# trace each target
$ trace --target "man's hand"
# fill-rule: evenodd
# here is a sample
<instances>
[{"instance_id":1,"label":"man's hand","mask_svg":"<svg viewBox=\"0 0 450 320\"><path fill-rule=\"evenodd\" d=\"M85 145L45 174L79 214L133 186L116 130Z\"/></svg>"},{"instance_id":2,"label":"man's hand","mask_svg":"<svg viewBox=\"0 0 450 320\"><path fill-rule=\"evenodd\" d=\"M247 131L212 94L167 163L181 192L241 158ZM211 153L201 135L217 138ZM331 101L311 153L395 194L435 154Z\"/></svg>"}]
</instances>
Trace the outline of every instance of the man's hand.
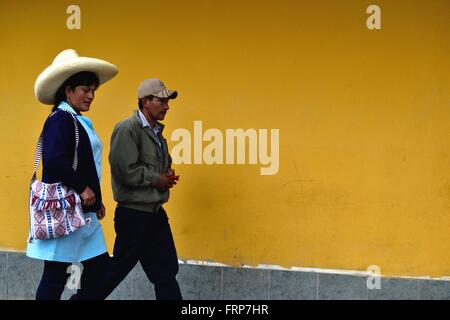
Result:
<instances>
[{"instance_id":1,"label":"man's hand","mask_svg":"<svg viewBox=\"0 0 450 320\"><path fill-rule=\"evenodd\" d=\"M177 183L175 180L171 179L169 174L167 173L162 173L159 177L159 178L156 184L155 185L156 188L161 191L165 191L171 188Z\"/></svg>"},{"instance_id":2,"label":"man's hand","mask_svg":"<svg viewBox=\"0 0 450 320\"><path fill-rule=\"evenodd\" d=\"M86 187L82 193L81 192L80 196L82 200L82 205L86 207L88 207L94 204L96 200L96 198L95 194L89 186L86 186Z\"/></svg>"},{"instance_id":3,"label":"man's hand","mask_svg":"<svg viewBox=\"0 0 450 320\"><path fill-rule=\"evenodd\" d=\"M98 219L101 220L105 217L106 213L106 209L103 204L102 202L101 207L96 213Z\"/></svg>"},{"instance_id":4,"label":"man's hand","mask_svg":"<svg viewBox=\"0 0 450 320\"><path fill-rule=\"evenodd\" d=\"M169 168L169 171L168 169L167 174L169 178L170 179L176 183L175 181L178 181L180 177L175 174L175 170L171 168Z\"/></svg>"}]
</instances>

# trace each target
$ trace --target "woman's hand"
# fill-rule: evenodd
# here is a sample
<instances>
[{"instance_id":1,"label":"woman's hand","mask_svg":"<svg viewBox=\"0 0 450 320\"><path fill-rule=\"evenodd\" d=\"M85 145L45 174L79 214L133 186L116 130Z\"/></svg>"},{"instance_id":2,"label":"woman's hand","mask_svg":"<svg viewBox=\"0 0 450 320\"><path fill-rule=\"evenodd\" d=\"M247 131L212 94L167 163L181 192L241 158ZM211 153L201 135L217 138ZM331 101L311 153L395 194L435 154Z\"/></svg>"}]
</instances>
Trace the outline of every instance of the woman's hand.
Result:
<instances>
[{"instance_id":1,"label":"woman's hand","mask_svg":"<svg viewBox=\"0 0 450 320\"><path fill-rule=\"evenodd\" d=\"M97 212L96 211L97 217L100 221L101 220L105 217L106 213L106 209L103 204L102 202L101 207Z\"/></svg>"},{"instance_id":2,"label":"woman's hand","mask_svg":"<svg viewBox=\"0 0 450 320\"><path fill-rule=\"evenodd\" d=\"M95 203L96 199L95 193L92 190L88 185L80 195L80 196L82 200L82 204L87 207L91 206Z\"/></svg>"}]
</instances>

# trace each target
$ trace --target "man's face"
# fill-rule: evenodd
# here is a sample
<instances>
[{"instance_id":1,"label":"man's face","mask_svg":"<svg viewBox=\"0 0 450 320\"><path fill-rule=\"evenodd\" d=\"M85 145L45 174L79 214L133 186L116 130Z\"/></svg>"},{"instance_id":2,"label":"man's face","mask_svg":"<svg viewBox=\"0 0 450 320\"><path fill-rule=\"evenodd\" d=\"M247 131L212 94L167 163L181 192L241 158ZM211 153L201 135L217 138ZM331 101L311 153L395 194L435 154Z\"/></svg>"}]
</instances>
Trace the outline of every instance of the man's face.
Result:
<instances>
[{"instance_id":1,"label":"man's face","mask_svg":"<svg viewBox=\"0 0 450 320\"><path fill-rule=\"evenodd\" d=\"M145 98L145 101L144 106L147 110L153 120L158 120L156 121L164 120L165 115L169 109L169 98L164 98L152 97L150 98Z\"/></svg>"}]
</instances>

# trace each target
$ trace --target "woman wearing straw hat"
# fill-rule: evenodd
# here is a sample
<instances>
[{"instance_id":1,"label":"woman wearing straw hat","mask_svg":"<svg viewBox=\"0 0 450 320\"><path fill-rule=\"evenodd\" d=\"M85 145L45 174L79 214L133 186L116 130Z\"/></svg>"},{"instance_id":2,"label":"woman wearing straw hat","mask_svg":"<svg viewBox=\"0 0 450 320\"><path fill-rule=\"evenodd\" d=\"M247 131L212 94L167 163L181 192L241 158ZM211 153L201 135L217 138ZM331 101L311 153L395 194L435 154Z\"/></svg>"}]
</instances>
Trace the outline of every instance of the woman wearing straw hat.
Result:
<instances>
[{"instance_id":1,"label":"woman wearing straw hat","mask_svg":"<svg viewBox=\"0 0 450 320\"><path fill-rule=\"evenodd\" d=\"M44 271L36 295L36 299L60 299L69 275L66 270L74 263L82 262L83 270L77 293L70 299L97 299L96 290L101 280L109 259L101 225L99 221L105 216L105 209L102 202L100 186L101 172L101 157L102 143L93 128L92 122L81 113L88 111L94 98L94 92L100 85L113 78L119 72L113 64L99 59L79 56L75 50L67 49L58 54L51 65L44 70L38 77L35 84L35 93L38 100L45 105L54 105L51 116L46 120L43 130L42 171L42 180L46 183L61 182L76 191L82 199L84 216L91 222L73 233L59 238L42 240L35 239L27 245L27 256L44 261ZM75 140L75 125L73 116L75 116L79 134L78 150L77 154L78 160L76 171L72 168Z\"/></svg>"}]
</instances>

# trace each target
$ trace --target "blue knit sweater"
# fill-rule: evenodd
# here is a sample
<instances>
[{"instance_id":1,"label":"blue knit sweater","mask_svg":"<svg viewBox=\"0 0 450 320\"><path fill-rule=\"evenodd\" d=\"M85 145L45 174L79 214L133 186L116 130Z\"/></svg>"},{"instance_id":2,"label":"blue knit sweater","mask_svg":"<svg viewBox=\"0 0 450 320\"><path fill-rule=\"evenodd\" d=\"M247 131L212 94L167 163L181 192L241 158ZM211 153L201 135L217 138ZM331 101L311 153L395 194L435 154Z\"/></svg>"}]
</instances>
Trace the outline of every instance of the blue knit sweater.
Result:
<instances>
[{"instance_id":1,"label":"blue knit sweater","mask_svg":"<svg viewBox=\"0 0 450 320\"><path fill-rule=\"evenodd\" d=\"M76 172L72 169L75 145L75 129L72 116L67 112L59 110L44 123L43 133L43 149L42 153L43 169L42 178L43 182L48 183L62 182L63 184L73 188L80 195L88 185L92 189L96 196L96 202L91 206L82 208L84 212L96 212L101 206L102 201L100 185L96 169L90 141L87 133L81 124L78 122L79 137L78 156L78 163Z\"/></svg>"}]
</instances>

